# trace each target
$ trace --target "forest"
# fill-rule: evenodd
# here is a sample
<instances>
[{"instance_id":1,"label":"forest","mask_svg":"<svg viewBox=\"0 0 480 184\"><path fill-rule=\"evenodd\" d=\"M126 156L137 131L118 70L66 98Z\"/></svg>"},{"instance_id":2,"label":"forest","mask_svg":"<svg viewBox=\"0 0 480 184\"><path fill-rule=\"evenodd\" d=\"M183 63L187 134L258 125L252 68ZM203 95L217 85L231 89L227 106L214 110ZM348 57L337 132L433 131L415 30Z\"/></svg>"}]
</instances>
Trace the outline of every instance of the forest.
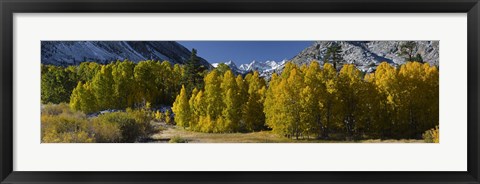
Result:
<instances>
[{"instance_id":1,"label":"forest","mask_svg":"<svg viewBox=\"0 0 480 184\"><path fill-rule=\"evenodd\" d=\"M78 65L65 67L49 65L42 65L41 90L42 114L42 142L140 142L159 130L150 122L164 122L186 131L216 134L267 132L292 140L326 140L349 141L376 139L422 139L426 142L439 142L439 69L421 61L411 61L396 67L384 62L379 65L373 73L360 72L353 64L344 64L338 67L336 62L326 62L322 65L316 60L307 65L298 66L288 62L281 73L275 73L268 79L260 76L258 72L254 71L245 75L235 74L225 64L213 69L199 64L195 49L190 57L183 65L149 60L136 63L126 60L103 64L92 62L84 62Z\"/></svg>"}]
</instances>

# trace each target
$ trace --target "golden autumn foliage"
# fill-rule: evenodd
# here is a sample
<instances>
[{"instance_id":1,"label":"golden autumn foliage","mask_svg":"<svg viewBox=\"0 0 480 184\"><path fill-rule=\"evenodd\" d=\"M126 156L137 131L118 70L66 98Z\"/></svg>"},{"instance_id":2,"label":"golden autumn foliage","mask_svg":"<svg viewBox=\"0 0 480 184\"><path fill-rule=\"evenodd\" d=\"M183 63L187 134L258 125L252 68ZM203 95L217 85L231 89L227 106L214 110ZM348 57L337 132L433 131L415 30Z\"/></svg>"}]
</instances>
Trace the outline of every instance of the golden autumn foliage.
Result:
<instances>
[{"instance_id":1,"label":"golden autumn foliage","mask_svg":"<svg viewBox=\"0 0 480 184\"><path fill-rule=\"evenodd\" d=\"M51 104L43 105L42 108L41 125L42 143L86 143L95 142L94 134L90 130L90 123L84 114L80 112L72 112L67 104L62 103L58 105Z\"/></svg>"},{"instance_id":2,"label":"golden autumn foliage","mask_svg":"<svg viewBox=\"0 0 480 184\"><path fill-rule=\"evenodd\" d=\"M422 136L425 141L425 142L430 143L439 143L439 129L437 125L435 128L431 129L426 131Z\"/></svg>"},{"instance_id":3,"label":"golden autumn foliage","mask_svg":"<svg viewBox=\"0 0 480 184\"><path fill-rule=\"evenodd\" d=\"M172 110L175 115L175 121L177 126L186 128L185 127L189 126L189 124L191 117L191 111L189 103L189 100L187 96L186 91L184 86L182 86L182 88L179 95L178 95L176 99L177 99L173 104Z\"/></svg>"},{"instance_id":4,"label":"golden autumn foliage","mask_svg":"<svg viewBox=\"0 0 480 184\"><path fill-rule=\"evenodd\" d=\"M72 111L67 104L60 104L56 105L52 104L42 105L42 113L41 120L42 126L41 130L43 143L83 143L102 142L109 143L130 142L134 142L149 135L153 132L153 128L150 124L150 122L153 118L150 113L142 110L128 110L125 112L112 112L89 118L84 113L77 111Z\"/></svg>"},{"instance_id":5,"label":"golden autumn foliage","mask_svg":"<svg viewBox=\"0 0 480 184\"><path fill-rule=\"evenodd\" d=\"M181 66L177 64L172 66L168 61L142 61L137 64L127 60L114 62L104 65L93 63L83 63L76 67L73 66L72 72L73 78L77 80L76 87L72 87L72 91L70 97L70 105L72 109L86 113L91 113L108 109L122 109L139 107L143 107L148 103L155 107L163 105L171 105L180 91L186 75L185 66ZM51 83L45 82L42 92L47 98L43 101L56 101L46 95L60 92L58 92L46 87ZM44 72L42 76L49 78L50 72ZM59 69L50 67L54 70L64 71Z\"/></svg>"},{"instance_id":6,"label":"golden autumn foliage","mask_svg":"<svg viewBox=\"0 0 480 184\"><path fill-rule=\"evenodd\" d=\"M186 112L191 112L188 129L203 132L248 132L266 129L271 129L274 133L284 136L298 139L303 138L340 139L354 140L372 138L379 138L384 139L393 138L397 139L408 138L419 139L426 130L438 125L438 69L434 66L413 62L408 62L396 68L387 63L381 63L375 72L367 74L363 73L351 64L343 65L339 71L335 70L332 64L327 63L322 66L316 60L309 65L298 66L292 63L287 63L281 75L273 74L268 84L259 76L258 72L247 74L244 79L240 75L235 78L229 69L222 74L214 70L205 76L205 89L199 90L195 89L187 104L186 95L179 95L175 104L183 103L182 108L176 108L174 113L180 115L177 124L183 121L182 115Z\"/></svg>"},{"instance_id":7,"label":"golden autumn foliage","mask_svg":"<svg viewBox=\"0 0 480 184\"><path fill-rule=\"evenodd\" d=\"M381 63L375 72L370 74L364 74L353 65L349 64L344 65L338 73L332 65L327 63L321 69L316 61L307 66L298 67L292 64L287 64L282 74L278 76L274 74L271 79L266 95L264 112L266 116L266 123L275 133L289 137L306 138L313 136L320 138L330 138L332 133L336 133L336 138L342 139L389 138L410 138L419 139L425 131L438 125L438 94L439 90L438 73L436 66L431 66L427 63L408 62L396 68L387 63Z\"/></svg>"},{"instance_id":8,"label":"golden autumn foliage","mask_svg":"<svg viewBox=\"0 0 480 184\"><path fill-rule=\"evenodd\" d=\"M261 130L265 128L265 122L263 110L264 96L266 89L266 83L264 79L260 77L258 71L252 74L248 74L244 79L241 75L235 76L231 70L221 71L213 70L205 76L204 81L205 85L204 89L194 89L187 102L186 96L181 93L174 102L174 106L175 122L179 125L193 131L216 133L255 131ZM188 116L188 119L183 117Z\"/></svg>"},{"instance_id":9,"label":"golden autumn foliage","mask_svg":"<svg viewBox=\"0 0 480 184\"><path fill-rule=\"evenodd\" d=\"M216 133L251 132L265 130L271 130L278 135L298 139L344 139L348 140L371 139L413 139L438 140L438 133L431 129L439 125L439 69L426 63L410 62L397 66L384 62L377 66L374 73L363 73L351 63L336 67L329 63L321 64L316 61L300 66L287 62L281 73L273 73L268 82L256 70L243 76L235 74L226 67L189 77L185 66L171 64L167 62L143 61L136 64L129 61L124 61L102 65L89 63L68 69L64 68L46 67L41 69L50 71L49 75L80 75L72 78L77 80L76 87L72 87L69 104L56 107L46 105L42 110L42 140L46 142L131 142L148 134L149 125L144 123L154 118L193 131ZM95 120L89 120L83 113L89 114L108 109L118 109L135 108L145 111L164 105L173 105L172 111L150 113L141 120L131 112L119 112L112 115L101 115ZM63 94L63 89L58 88L53 91L43 89L49 100L66 100L54 98L54 94ZM196 81L195 85L185 84L182 80ZM53 84L59 81L49 81ZM77 119L71 119L72 114Z\"/></svg>"}]
</instances>

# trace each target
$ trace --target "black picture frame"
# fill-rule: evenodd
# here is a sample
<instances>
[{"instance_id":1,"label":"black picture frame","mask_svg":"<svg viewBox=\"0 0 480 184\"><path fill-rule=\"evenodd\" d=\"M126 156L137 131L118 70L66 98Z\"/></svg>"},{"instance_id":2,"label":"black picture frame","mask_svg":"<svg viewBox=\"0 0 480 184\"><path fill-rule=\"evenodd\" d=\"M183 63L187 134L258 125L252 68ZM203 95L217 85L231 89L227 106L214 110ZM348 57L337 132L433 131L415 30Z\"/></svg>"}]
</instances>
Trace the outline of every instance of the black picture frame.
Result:
<instances>
[{"instance_id":1,"label":"black picture frame","mask_svg":"<svg viewBox=\"0 0 480 184\"><path fill-rule=\"evenodd\" d=\"M479 183L479 150L478 137L480 130L478 125L479 109L479 57L479 28L480 7L479 0L137 0L41 0L0 0L1 20L0 79L1 83L0 114L0 183L466 183ZM13 98L15 94L13 90L13 13L54 13L66 13L131 13L162 12L189 13L193 12L228 13L276 13L280 12L295 13L452 13L459 12L468 13L468 141L468 171L464 172L86 172L27 172L13 171Z\"/></svg>"}]
</instances>

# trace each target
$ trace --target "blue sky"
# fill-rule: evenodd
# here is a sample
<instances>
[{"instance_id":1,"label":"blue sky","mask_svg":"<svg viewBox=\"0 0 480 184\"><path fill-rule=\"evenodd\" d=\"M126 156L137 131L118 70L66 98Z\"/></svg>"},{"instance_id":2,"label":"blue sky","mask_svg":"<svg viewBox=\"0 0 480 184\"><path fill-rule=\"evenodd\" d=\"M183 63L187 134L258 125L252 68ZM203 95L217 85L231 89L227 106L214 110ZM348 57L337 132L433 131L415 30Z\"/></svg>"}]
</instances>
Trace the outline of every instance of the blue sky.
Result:
<instances>
[{"instance_id":1,"label":"blue sky","mask_svg":"<svg viewBox=\"0 0 480 184\"><path fill-rule=\"evenodd\" d=\"M273 60L278 61L286 59L290 59L307 47L312 45L314 41L177 41L190 50L194 47L198 51L197 55L204 58L211 63L224 62L232 60L237 66L241 64L249 63L254 60L259 61Z\"/></svg>"}]
</instances>

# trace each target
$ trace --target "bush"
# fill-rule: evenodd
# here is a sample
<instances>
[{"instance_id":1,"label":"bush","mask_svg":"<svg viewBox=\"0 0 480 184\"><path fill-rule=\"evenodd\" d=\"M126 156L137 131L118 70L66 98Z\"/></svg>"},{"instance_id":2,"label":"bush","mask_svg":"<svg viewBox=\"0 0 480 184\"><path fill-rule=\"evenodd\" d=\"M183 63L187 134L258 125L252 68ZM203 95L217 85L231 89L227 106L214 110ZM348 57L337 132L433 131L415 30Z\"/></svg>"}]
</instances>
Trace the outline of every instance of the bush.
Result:
<instances>
[{"instance_id":1,"label":"bush","mask_svg":"<svg viewBox=\"0 0 480 184\"><path fill-rule=\"evenodd\" d=\"M165 114L164 115L165 120L166 124L174 124L174 121L172 119L170 110L166 110Z\"/></svg>"},{"instance_id":2,"label":"bush","mask_svg":"<svg viewBox=\"0 0 480 184\"><path fill-rule=\"evenodd\" d=\"M153 127L150 123L153 117L152 113L145 110L127 110L127 112L116 112L104 114L90 120L89 120L83 112L73 112L67 104L49 104L42 106L41 129L42 142L51 143L60 143L58 142L69 143L100 142L104 143L127 142L135 142L137 139L145 137L149 135L155 131Z\"/></svg>"},{"instance_id":3,"label":"bush","mask_svg":"<svg viewBox=\"0 0 480 184\"><path fill-rule=\"evenodd\" d=\"M188 143L188 142L187 140L182 138L179 136L175 136L171 138L169 142L170 143Z\"/></svg>"},{"instance_id":4,"label":"bush","mask_svg":"<svg viewBox=\"0 0 480 184\"><path fill-rule=\"evenodd\" d=\"M41 130L42 142L47 143L57 143L61 142L66 143L85 143L96 142L92 132L90 122L86 118L84 114L79 112L72 112L68 109L68 105L66 106L61 104L59 105L47 105L42 109L41 124Z\"/></svg>"},{"instance_id":5,"label":"bush","mask_svg":"<svg viewBox=\"0 0 480 184\"><path fill-rule=\"evenodd\" d=\"M77 132L66 132L58 133L54 131L50 132L47 132L44 136L42 140L42 142L49 143L91 143L95 142L95 138L91 136L88 132L81 131Z\"/></svg>"},{"instance_id":6,"label":"bush","mask_svg":"<svg viewBox=\"0 0 480 184\"><path fill-rule=\"evenodd\" d=\"M102 143L109 143L122 142L122 133L120 127L114 122L112 122L108 120L105 119L107 118L96 118L93 122L92 124L93 130L95 133L95 138L97 142Z\"/></svg>"},{"instance_id":7,"label":"bush","mask_svg":"<svg viewBox=\"0 0 480 184\"><path fill-rule=\"evenodd\" d=\"M59 103L61 104L48 104L42 105L41 114L44 115L49 115L53 116L62 114L63 113L67 114L68 113L72 113L70 109L68 104L64 103Z\"/></svg>"},{"instance_id":8,"label":"bush","mask_svg":"<svg viewBox=\"0 0 480 184\"><path fill-rule=\"evenodd\" d=\"M425 142L430 143L439 143L439 127L437 126L433 129L427 130L422 136Z\"/></svg>"},{"instance_id":9,"label":"bush","mask_svg":"<svg viewBox=\"0 0 480 184\"><path fill-rule=\"evenodd\" d=\"M153 133L155 132L154 128L150 123L154 118L151 112L146 110L135 110L127 109L126 113L130 115L128 116L132 116L138 123L142 132L146 135Z\"/></svg>"},{"instance_id":10,"label":"bush","mask_svg":"<svg viewBox=\"0 0 480 184\"><path fill-rule=\"evenodd\" d=\"M163 121L164 117L163 119L163 115L160 111L156 111L155 116L155 120L159 121Z\"/></svg>"},{"instance_id":11,"label":"bush","mask_svg":"<svg viewBox=\"0 0 480 184\"><path fill-rule=\"evenodd\" d=\"M97 142L135 142L137 139L148 136L153 130L152 126L150 125L151 117L148 113L141 111L132 111L130 110L126 112L117 112L109 113L101 115L93 120L93 128Z\"/></svg>"}]
</instances>

